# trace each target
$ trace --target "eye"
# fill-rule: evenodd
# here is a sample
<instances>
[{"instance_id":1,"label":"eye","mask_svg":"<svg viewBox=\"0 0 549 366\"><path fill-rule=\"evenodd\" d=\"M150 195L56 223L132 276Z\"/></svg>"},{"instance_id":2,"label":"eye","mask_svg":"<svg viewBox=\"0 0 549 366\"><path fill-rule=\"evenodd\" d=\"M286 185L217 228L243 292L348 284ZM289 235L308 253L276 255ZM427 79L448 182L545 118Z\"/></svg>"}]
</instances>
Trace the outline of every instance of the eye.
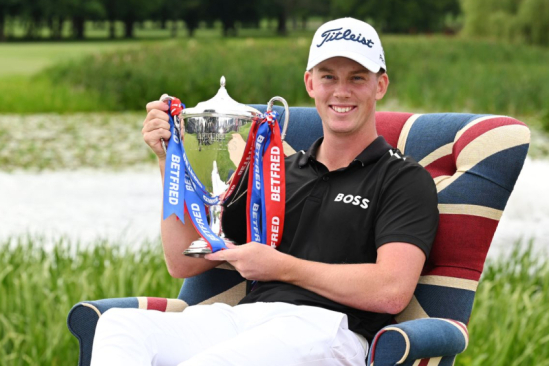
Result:
<instances>
[{"instance_id":1,"label":"eye","mask_svg":"<svg viewBox=\"0 0 549 366\"><path fill-rule=\"evenodd\" d=\"M327 80L333 80L334 78L334 76L329 74L326 74L324 75L320 78Z\"/></svg>"},{"instance_id":2,"label":"eye","mask_svg":"<svg viewBox=\"0 0 549 366\"><path fill-rule=\"evenodd\" d=\"M355 75L357 76L353 76L352 79L354 81L361 81L365 80L365 77L363 76Z\"/></svg>"}]
</instances>

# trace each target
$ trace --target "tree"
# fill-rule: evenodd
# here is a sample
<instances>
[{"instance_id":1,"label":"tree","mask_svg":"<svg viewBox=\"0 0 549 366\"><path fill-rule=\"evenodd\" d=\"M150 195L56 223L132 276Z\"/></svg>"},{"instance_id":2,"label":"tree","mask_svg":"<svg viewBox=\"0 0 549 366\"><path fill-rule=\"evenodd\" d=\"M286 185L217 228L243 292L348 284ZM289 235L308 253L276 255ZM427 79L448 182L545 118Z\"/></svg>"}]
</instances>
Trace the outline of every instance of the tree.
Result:
<instances>
[{"instance_id":1,"label":"tree","mask_svg":"<svg viewBox=\"0 0 549 366\"><path fill-rule=\"evenodd\" d=\"M459 5L458 0L418 0L414 1L402 0L331 0L331 11L334 16L349 16L370 21L380 31L392 33L401 33L432 32L442 30L443 26L444 16L448 13L459 14Z\"/></svg>"},{"instance_id":2,"label":"tree","mask_svg":"<svg viewBox=\"0 0 549 366\"><path fill-rule=\"evenodd\" d=\"M198 28L200 20L204 17L204 14L206 10L204 6L202 1L198 0L189 0L184 2L181 12L181 17L184 21L187 28L188 33L189 37L193 37L196 29Z\"/></svg>"},{"instance_id":3,"label":"tree","mask_svg":"<svg viewBox=\"0 0 549 366\"><path fill-rule=\"evenodd\" d=\"M155 12L159 4L148 0L126 0L118 3L116 12L120 20L122 20L124 24L124 38L134 38L134 28L135 22L150 19L150 15Z\"/></svg>"},{"instance_id":4,"label":"tree","mask_svg":"<svg viewBox=\"0 0 549 366\"><path fill-rule=\"evenodd\" d=\"M292 15L295 20L295 25L297 25L297 19L301 20L301 27L303 30L307 28L307 22L310 17L320 17L324 18L330 15L330 2L326 1L321 2L314 0L297 0L293 9ZM294 29L296 28L294 25Z\"/></svg>"},{"instance_id":5,"label":"tree","mask_svg":"<svg viewBox=\"0 0 549 366\"><path fill-rule=\"evenodd\" d=\"M288 16L292 13L296 3L295 0L272 0L272 6L274 7L273 12L276 16L277 20L277 28L276 30L277 34L282 36L287 35L287 24Z\"/></svg>"},{"instance_id":6,"label":"tree","mask_svg":"<svg viewBox=\"0 0 549 366\"><path fill-rule=\"evenodd\" d=\"M104 10L105 18L109 24L109 38L113 40L116 36L116 21L121 19L122 17L123 2L110 0L101 0Z\"/></svg>"},{"instance_id":7,"label":"tree","mask_svg":"<svg viewBox=\"0 0 549 366\"><path fill-rule=\"evenodd\" d=\"M5 32L5 23L8 16L12 15L17 7L18 3L17 0L0 0L0 42L5 41L6 37Z\"/></svg>"},{"instance_id":8,"label":"tree","mask_svg":"<svg viewBox=\"0 0 549 366\"><path fill-rule=\"evenodd\" d=\"M44 15L47 11L47 2L40 2L29 0L20 0L20 10L19 14L20 18L25 26L26 26L25 37L30 39L37 38L40 27L40 23L45 19Z\"/></svg>"},{"instance_id":9,"label":"tree","mask_svg":"<svg viewBox=\"0 0 549 366\"><path fill-rule=\"evenodd\" d=\"M238 0L229 1L223 0L207 0L206 5L207 10L204 15L204 20L211 22L215 20L221 20L222 25L223 36L237 35L237 30L236 26L237 22L249 23L258 21L259 17L259 11L260 1Z\"/></svg>"},{"instance_id":10,"label":"tree","mask_svg":"<svg viewBox=\"0 0 549 366\"><path fill-rule=\"evenodd\" d=\"M100 0L66 0L67 11L72 23L72 33L74 38L81 40L85 38L85 21L88 20L100 18L105 16L105 12L103 4Z\"/></svg>"},{"instance_id":11,"label":"tree","mask_svg":"<svg viewBox=\"0 0 549 366\"><path fill-rule=\"evenodd\" d=\"M70 19L72 14L71 13L73 4L72 3L73 0L50 0L45 2L45 11L43 15L48 26L50 30L50 38L55 39L61 39L62 35L62 31L63 23L66 19Z\"/></svg>"}]
</instances>

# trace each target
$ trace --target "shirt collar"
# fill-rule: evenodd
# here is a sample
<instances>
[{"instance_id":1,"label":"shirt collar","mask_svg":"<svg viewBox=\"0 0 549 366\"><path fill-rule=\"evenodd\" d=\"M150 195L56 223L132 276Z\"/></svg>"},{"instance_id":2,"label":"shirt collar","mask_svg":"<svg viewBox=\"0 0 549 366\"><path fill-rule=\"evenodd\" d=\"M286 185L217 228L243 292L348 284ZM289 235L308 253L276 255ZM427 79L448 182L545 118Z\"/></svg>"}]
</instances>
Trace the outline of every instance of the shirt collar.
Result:
<instances>
[{"instance_id":1,"label":"shirt collar","mask_svg":"<svg viewBox=\"0 0 549 366\"><path fill-rule=\"evenodd\" d=\"M365 166L372 163L376 161L384 155L388 150L393 149L391 145L387 143L383 136L378 136L375 140L366 147L352 162L358 162ZM299 159L298 164L300 168L304 167L312 160L316 160L316 154L323 140L323 137L321 137L312 144L310 148L306 151L301 150L301 156Z\"/></svg>"}]
</instances>

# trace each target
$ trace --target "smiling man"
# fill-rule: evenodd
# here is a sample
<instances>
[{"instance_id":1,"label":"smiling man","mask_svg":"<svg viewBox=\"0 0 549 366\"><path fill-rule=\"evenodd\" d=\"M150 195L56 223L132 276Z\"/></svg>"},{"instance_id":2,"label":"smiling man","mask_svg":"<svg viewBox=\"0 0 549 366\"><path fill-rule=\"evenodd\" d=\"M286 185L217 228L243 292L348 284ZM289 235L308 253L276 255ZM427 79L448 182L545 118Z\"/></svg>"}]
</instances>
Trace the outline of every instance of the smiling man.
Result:
<instances>
[{"instance_id":1,"label":"smiling man","mask_svg":"<svg viewBox=\"0 0 549 366\"><path fill-rule=\"evenodd\" d=\"M410 158L406 158L377 134L375 123L376 104L386 93L389 83L382 46L376 31L369 25L359 20L344 18L325 23L315 33L304 78L307 91L313 99L322 121L324 136L306 150L286 158L286 201L284 230L278 249L254 242L246 243L246 196L236 191L223 217L224 233L241 245L209 255L205 259L184 257L180 254L199 236L187 219L184 224L172 217L162 221L162 238L168 269L174 277L190 277L228 261L251 283L250 291L235 308L222 304L189 307L181 313L163 313L135 310L109 310L99 319L91 365L363 365L373 336L409 303L435 236L438 220L436 188L429 174ZM170 137L166 105L153 101L147 107L148 113L143 130L144 139L158 156L162 174L166 159L159 141Z\"/></svg>"}]
</instances>

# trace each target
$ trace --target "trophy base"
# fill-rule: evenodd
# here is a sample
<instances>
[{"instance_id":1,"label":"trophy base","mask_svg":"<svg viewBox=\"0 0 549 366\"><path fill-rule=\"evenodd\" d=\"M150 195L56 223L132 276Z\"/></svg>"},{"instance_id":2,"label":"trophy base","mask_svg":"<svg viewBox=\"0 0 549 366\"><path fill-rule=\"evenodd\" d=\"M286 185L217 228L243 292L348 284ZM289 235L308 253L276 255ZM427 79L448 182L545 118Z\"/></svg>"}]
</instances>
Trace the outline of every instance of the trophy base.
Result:
<instances>
[{"instance_id":1,"label":"trophy base","mask_svg":"<svg viewBox=\"0 0 549 366\"><path fill-rule=\"evenodd\" d=\"M192 242L188 249L183 252L184 255L197 258L203 258L207 254L213 253L208 243L202 238L199 239ZM226 242L224 243L237 244L231 240L226 238L221 238Z\"/></svg>"}]
</instances>

